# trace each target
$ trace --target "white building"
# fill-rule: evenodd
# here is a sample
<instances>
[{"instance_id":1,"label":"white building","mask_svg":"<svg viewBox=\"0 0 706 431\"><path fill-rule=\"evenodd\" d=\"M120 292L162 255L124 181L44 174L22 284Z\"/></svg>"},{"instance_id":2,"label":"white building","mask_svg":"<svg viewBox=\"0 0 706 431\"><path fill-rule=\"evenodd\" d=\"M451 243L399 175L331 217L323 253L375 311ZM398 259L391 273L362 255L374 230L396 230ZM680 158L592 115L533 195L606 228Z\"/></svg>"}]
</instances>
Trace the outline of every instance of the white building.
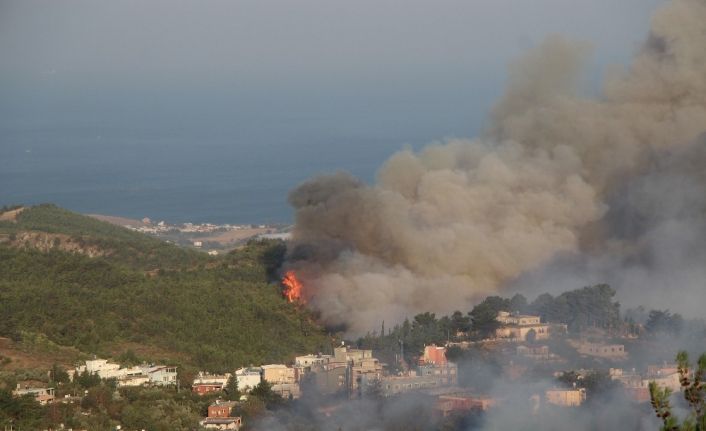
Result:
<instances>
[{"instance_id":1,"label":"white building","mask_svg":"<svg viewBox=\"0 0 706 431\"><path fill-rule=\"evenodd\" d=\"M149 383L158 386L168 386L177 384L177 367L160 365L158 366L147 366L141 367L142 373L149 378Z\"/></svg>"},{"instance_id":2,"label":"white building","mask_svg":"<svg viewBox=\"0 0 706 431\"><path fill-rule=\"evenodd\" d=\"M205 384L208 385L220 385L224 388L226 386L228 381L232 375L230 373L226 373L222 375L210 374L199 372L199 374L194 378L193 385Z\"/></svg>"},{"instance_id":3,"label":"white building","mask_svg":"<svg viewBox=\"0 0 706 431\"><path fill-rule=\"evenodd\" d=\"M295 366L302 367L306 367L314 365L323 365L328 363L332 360L333 356L329 355L325 355L319 354L318 355L308 354L310 355L298 356L295 359Z\"/></svg>"},{"instance_id":4,"label":"white building","mask_svg":"<svg viewBox=\"0 0 706 431\"><path fill-rule=\"evenodd\" d=\"M77 367L73 375L77 375L86 372L97 375L102 379L114 379L118 380L119 386L132 386L139 385L139 379L131 379L134 377L138 377L143 375L143 370L139 367L121 368L119 364L109 362L104 359L96 359L86 361L85 365Z\"/></svg>"},{"instance_id":5,"label":"white building","mask_svg":"<svg viewBox=\"0 0 706 431\"><path fill-rule=\"evenodd\" d=\"M168 385L176 385L177 379L177 374L176 367L147 365L121 368L119 364L110 362L104 359L96 359L86 361L85 365L77 367L71 375L73 379L78 375L84 372L97 375L102 379L116 379L118 386L122 387L127 386L140 386L148 384L161 386Z\"/></svg>"},{"instance_id":6,"label":"white building","mask_svg":"<svg viewBox=\"0 0 706 431\"><path fill-rule=\"evenodd\" d=\"M243 368L236 370L235 374L238 383L238 387L241 392L247 393L261 382L261 369L257 368Z\"/></svg>"},{"instance_id":7,"label":"white building","mask_svg":"<svg viewBox=\"0 0 706 431\"><path fill-rule=\"evenodd\" d=\"M140 375L126 376L121 378L117 380L118 387L129 387L144 386L149 384L150 380L148 376L141 374Z\"/></svg>"}]
</instances>

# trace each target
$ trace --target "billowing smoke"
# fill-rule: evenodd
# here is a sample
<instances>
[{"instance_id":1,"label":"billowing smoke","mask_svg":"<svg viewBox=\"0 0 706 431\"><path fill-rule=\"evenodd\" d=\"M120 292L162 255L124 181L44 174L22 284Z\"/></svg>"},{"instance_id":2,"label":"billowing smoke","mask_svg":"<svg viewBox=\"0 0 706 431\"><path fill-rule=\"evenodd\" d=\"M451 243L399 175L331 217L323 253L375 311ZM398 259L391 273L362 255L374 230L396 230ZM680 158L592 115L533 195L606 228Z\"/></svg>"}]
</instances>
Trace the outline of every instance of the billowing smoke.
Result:
<instances>
[{"instance_id":1,"label":"billowing smoke","mask_svg":"<svg viewBox=\"0 0 706 431\"><path fill-rule=\"evenodd\" d=\"M354 334L379 326L380 320L393 320L422 311L446 312L464 307L483 296L522 280L539 285L550 282L562 258L582 273L561 280L584 281L595 277L629 289L649 289L654 283L637 283L667 277L687 263L693 265L706 255L705 193L706 141L699 136L706 130L706 0L674 0L655 14L648 39L628 70L615 72L606 79L603 94L598 100L579 97L576 90L587 47L554 36L512 66L506 95L495 106L485 135L473 140L454 139L430 145L417 154L407 149L392 156L379 171L377 184L369 186L346 174L323 176L302 184L289 195L296 212L296 224L287 262L305 282L305 299L330 324L343 324ZM692 288L701 275L692 273L673 280L671 292L686 284L703 297L703 286ZM563 285L563 290L579 286Z\"/></svg>"}]
</instances>

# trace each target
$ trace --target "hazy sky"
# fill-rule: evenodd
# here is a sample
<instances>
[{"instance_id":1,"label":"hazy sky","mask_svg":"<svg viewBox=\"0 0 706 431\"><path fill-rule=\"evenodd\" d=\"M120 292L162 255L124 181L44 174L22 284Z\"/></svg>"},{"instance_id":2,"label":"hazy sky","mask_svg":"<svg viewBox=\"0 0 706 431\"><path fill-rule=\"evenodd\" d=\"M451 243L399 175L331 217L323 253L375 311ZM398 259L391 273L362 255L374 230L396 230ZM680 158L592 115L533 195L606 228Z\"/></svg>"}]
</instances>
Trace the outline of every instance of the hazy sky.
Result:
<instances>
[{"instance_id":1,"label":"hazy sky","mask_svg":"<svg viewBox=\"0 0 706 431\"><path fill-rule=\"evenodd\" d=\"M165 195L158 182L170 181L174 187L173 213L197 206L214 206L214 202L177 202L178 190L191 183L195 188L209 187L208 181L239 182L254 176L245 169L274 173L281 170L281 178L271 180L272 205L260 212L284 212L287 190L314 173L344 169L370 181L379 165L392 153L407 143L415 147L446 136L468 136L477 133L492 102L502 94L508 63L552 33L592 43L594 50L588 66L587 82L596 90L606 64L626 63L645 37L651 13L662 0L467 0L243 1L152 1L0 0L0 184L0 203L51 201L82 211L114 211L126 214L140 213L143 204ZM102 187L93 191L119 206L104 208L84 188L103 172ZM178 185L171 177L189 168L192 159L198 159L188 178ZM132 192L154 189L129 207ZM255 208L245 195L232 194L232 199ZM221 173L227 170L242 169L242 179ZM195 148L208 148L212 157L193 152ZM146 157L135 148L157 148ZM163 149L173 150L166 159Z\"/></svg>"},{"instance_id":2,"label":"hazy sky","mask_svg":"<svg viewBox=\"0 0 706 431\"><path fill-rule=\"evenodd\" d=\"M594 71L606 63L625 62L644 35L657 0L605 0L329 1L100 1L0 1L0 81L3 127L79 126L86 123L118 127L209 129L231 129L265 115L273 121L314 120L316 128L341 127L355 132L357 127L376 127L382 135L397 133L395 123L408 115L415 121L405 122L432 134L463 134L476 125L490 102L501 90L507 62L551 33L562 33L594 44ZM451 116L452 120L440 121L436 117ZM332 126L318 123L332 119ZM460 119L465 118L468 126L461 126Z\"/></svg>"}]
</instances>

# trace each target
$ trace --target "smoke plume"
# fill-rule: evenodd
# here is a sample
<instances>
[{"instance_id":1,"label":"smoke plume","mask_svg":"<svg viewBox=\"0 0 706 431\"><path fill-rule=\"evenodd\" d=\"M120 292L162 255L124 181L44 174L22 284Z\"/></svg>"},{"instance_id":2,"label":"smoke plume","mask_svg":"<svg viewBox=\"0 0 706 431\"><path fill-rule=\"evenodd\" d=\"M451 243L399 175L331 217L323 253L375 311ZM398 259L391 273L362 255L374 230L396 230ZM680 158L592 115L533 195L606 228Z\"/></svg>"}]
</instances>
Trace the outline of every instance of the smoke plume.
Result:
<instances>
[{"instance_id":1,"label":"smoke plume","mask_svg":"<svg viewBox=\"0 0 706 431\"><path fill-rule=\"evenodd\" d=\"M554 36L512 65L506 94L495 106L485 133L475 140L453 139L433 144L416 153L406 149L394 155L380 168L377 184L369 186L344 173L311 179L291 192L290 201L296 210L296 223L287 265L297 271L305 286L304 298L331 325L345 325L352 334L378 327L380 320L393 320L422 311L450 312L512 284L522 290L522 280L539 285L557 280L555 271L561 262L570 262L562 280L576 282L598 277L628 291L659 292L662 286L657 283L684 268L702 271L683 274L667 286L672 292L683 287L704 297L702 265L690 268L706 257L705 195L706 142L701 135L706 129L706 0L674 0L654 15L649 36L627 70L615 71L606 78L600 99L581 98L576 89L587 47Z\"/></svg>"}]
</instances>

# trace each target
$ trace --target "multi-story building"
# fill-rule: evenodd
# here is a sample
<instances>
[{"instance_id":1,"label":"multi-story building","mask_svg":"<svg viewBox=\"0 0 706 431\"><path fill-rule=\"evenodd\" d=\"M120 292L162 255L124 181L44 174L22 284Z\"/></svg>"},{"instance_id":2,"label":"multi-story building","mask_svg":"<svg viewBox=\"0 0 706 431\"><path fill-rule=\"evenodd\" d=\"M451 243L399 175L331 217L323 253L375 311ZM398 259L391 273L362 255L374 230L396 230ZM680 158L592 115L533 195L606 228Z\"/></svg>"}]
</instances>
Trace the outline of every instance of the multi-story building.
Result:
<instances>
[{"instance_id":1,"label":"multi-story building","mask_svg":"<svg viewBox=\"0 0 706 431\"><path fill-rule=\"evenodd\" d=\"M262 377L260 368L243 368L236 370L235 374L238 384L239 390L243 393L247 393L261 382Z\"/></svg>"},{"instance_id":2,"label":"multi-story building","mask_svg":"<svg viewBox=\"0 0 706 431\"><path fill-rule=\"evenodd\" d=\"M434 344L425 347L421 362L426 364L445 365L447 364L446 351L446 347L441 347Z\"/></svg>"},{"instance_id":3,"label":"multi-story building","mask_svg":"<svg viewBox=\"0 0 706 431\"><path fill-rule=\"evenodd\" d=\"M145 365L121 368L119 364L110 362L104 359L94 359L86 361L84 365L78 367L70 374L72 378L85 372L97 375L102 379L115 379L119 387L132 386L140 386L149 384L159 386L172 385L176 385L177 381L177 368L172 366L163 366Z\"/></svg>"},{"instance_id":4,"label":"multi-story building","mask_svg":"<svg viewBox=\"0 0 706 431\"><path fill-rule=\"evenodd\" d=\"M564 406L568 407L579 406L586 400L586 391L582 388L553 388L545 390L545 399L547 403L559 406Z\"/></svg>"},{"instance_id":5,"label":"multi-story building","mask_svg":"<svg viewBox=\"0 0 706 431\"><path fill-rule=\"evenodd\" d=\"M516 347L516 351L517 355L536 360L549 360L552 356L548 346L544 345L540 346L527 346L521 345Z\"/></svg>"},{"instance_id":6,"label":"multi-story building","mask_svg":"<svg viewBox=\"0 0 706 431\"><path fill-rule=\"evenodd\" d=\"M310 367L314 365L321 365L326 364L334 358L330 355L325 355L319 354L315 355L309 354L311 355L297 356L295 359L295 367Z\"/></svg>"},{"instance_id":7,"label":"multi-story building","mask_svg":"<svg viewBox=\"0 0 706 431\"><path fill-rule=\"evenodd\" d=\"M668 388L673 392L677 392L681 391L680 376L676 365L668 364L662 366L656 365L648 366L647 374L646 374L641 386L648 387L650 382L654 381L659 387Z\"/></svg>"},{"instance_id":8,"label":"multi-story building","mask_svg":"<svg viewBox=\"0 0 706 431\"><path fill-rule=\"evenodd\" d=\"M157 365L159 366L145 366L141 367L142 373L149 378L149 384L157 386L177 386L177 367L171 366Z\"/></svg>"},{"instance_id":9,"label":"multi-story building","mask_svg":"<svg viewBox=\"0 0 706 431\"><path fill-rule=\"evenodd\" d=\"M310 376L318 391L323 394L332 394L343 393L349 391L350 370L348 363L334 363L336 362L312 367Z\"/></svg>"},{"instance_id":10,"label":"multi-story building","mask_svg":"<svg viewBox=\"0 0 706 431\"><path fill-rule=\"evenodd\" d=\"M296 374L296 370L281 364L272 364L270 365L265 365L261 366L262 374L262 379L273 384L289 384L297 382Z\"/></svg>"},{"instance_id":11,"label":"multi-story building","mask_svg":"<svg viewBox=\"0 0 706 431\"><path fill-rule=\"evenodd\" d=\"M416 391L432 389L448 385L438 376L432 375L420 376L415 373L410 374L401 376L384 376L381 380L381 388L384 396L389 396Z\"/></svg>"},{"instance_id":12,"label":"multi-story building","mask_svg":"<svg viewBox=\"0 0 706 431\"><path fill-rule=\"evenodd\" d=\"M495 319L502 325L496 331L496 337L508 339L516 341L524 341L529 339L532 333L535 340L541 340L548 339L550 335L549 325L541 323L539 316L512 314L508 312L500 311Z\"/></svg>"},{"instance_id":13,"label":"multi-story building","mask_svg":"<svg viewBox=\"0 0 706 431\"><path fill-rule=\"evenodd\" d=\"M214 375L201 372L194 378L192 385L192 391L197 394L202 395L213 392L221 391L226 386L228 381L231 376L229 373L222 375Z\"/></svg>"},{"instance_id":14,"label":"multi-story building","mask_svg":"<svg viewBox=\"0 0 706 431\"><path fill-rule=\"evenodd\" d=\"M242 425L242 419L238 416L232 416L233 409L237 404L237 402L230 401L226 402L222 401L217 401L208 407L208 416L199 422L200 426L205 429L228 430L239 430Z\"/></svg>"},{"instance_id":15,"label":"multi-story building","mask_svg":"<svg viewBox=\"0 0 706 431\"><path fill-rule=\"evenodd\" d=\"M438 381L440 386L452 386L458 384L458 368L456 364L448 362L443 365L425 364L417 367L417 374L420 376L432 376L439 380Z\"/></svg>"},{"instance_id":16,"label":"multi-story building","mask_svg":"<svg viewBox=\"0 0 706 431\"><path fill-rule=\"evenodd\" d=\"M607 359L621 360L627 358L627 353L624 348L624 345L620 344L610 344L596 343L582 342L578 344L577 349L578 353L582 355L590 356Z\"/></svg>"},{"instance_id":17,"label":"multi-story building","mask_svg":"<svg viewBox=\"0 0 706 431\"><path fill-rule=\"evenodd\" d=\"M224 418L231 417L232 412L234 407L238 405L238 403L234 401L224 401L218 400L211 404L208 408L208 418Z\"/></svg>"}]
</instances>

